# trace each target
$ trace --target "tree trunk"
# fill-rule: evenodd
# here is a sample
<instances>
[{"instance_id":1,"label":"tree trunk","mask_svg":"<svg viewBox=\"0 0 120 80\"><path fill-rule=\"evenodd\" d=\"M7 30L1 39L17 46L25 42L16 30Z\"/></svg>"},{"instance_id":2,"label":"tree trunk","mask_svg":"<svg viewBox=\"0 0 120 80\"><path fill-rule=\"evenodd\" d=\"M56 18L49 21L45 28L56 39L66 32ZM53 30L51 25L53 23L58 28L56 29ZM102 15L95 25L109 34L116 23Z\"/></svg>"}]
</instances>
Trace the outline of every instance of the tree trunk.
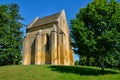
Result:
<instances>
[{"instance_id":1,"label":"tree trunk","mask_svg":"<svg viewBox=\"0 0 120 80\"><path fill-rule=\"evenodd\" d=\"M104 68L105 68L104 64L104 60L102 60L101 65L101 72L104 73Z\"/></svg>"},{"instance_id":2,"label":"tree trunk","mask_svg":"<svg viewBox=\"0 0 120 80\"><path fill-rule=\"evenodd\" d=\"M102 75L104 72L105 64L104 63L105 53L105 49L104 45L102 49L101 62L101 69Z\"/></svg>"},{"instance_id":3,"label":"tree trunk","mask_svg":"<svg viewBox=\"0 0 120 80\"><path fill-rule=\"evenodd\" d=\"M102 75L104 72L105 65L104 62L104 52L101 56L101 69Z\"/></svg>"},{"instance_id":4,"label":"tree trunk","mask_svg":"<svg viewBox=\"0 0 120 80\"><path fill-rule=\"evenodd\" d=\"M86 65L89 66L90 58L91 57L87 56Z\"/></svg>"}]
</instances>

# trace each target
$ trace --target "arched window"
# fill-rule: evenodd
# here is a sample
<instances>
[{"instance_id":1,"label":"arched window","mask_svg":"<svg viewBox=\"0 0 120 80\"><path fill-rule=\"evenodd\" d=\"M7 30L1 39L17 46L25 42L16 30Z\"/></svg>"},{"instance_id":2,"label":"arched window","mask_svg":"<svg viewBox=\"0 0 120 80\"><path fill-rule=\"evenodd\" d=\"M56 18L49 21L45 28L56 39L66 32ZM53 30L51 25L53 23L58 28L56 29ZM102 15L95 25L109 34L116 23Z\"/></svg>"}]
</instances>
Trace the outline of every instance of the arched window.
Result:
<instances>
[{"instance_id":1,"label":"arched window","mask_svg":"<svg viewBox=\"0 0 120 80\"><path fill-rule=\"evenodd\" d=\"M50 35L46 34L46 51L49 52L49 36Z\"/></svg>"}]
</instances>

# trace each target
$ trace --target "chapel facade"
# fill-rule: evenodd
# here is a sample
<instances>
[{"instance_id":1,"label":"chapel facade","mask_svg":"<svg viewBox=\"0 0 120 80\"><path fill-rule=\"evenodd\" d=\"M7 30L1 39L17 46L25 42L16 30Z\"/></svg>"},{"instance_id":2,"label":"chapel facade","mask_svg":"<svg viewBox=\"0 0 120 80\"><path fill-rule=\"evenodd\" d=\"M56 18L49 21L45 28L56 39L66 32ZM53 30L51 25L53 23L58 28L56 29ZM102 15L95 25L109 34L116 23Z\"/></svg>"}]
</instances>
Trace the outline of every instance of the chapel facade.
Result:
<instances>
[{"instance_id":1,"label":"chapel facade","mask_svg":"<svg viewBox=\"0 0 120 80\"><path fill-rule=\"evenodd\" d=\"M69 30L66 18L65 11L63 10L59 13L55 14L41 18L38 18L38 17L27 27L26 31L26 35L24 39L23 57L22 64L23 62L23 66L24 65L38 64L36 65L44 64L61 65L74 65L74 57L71 45L70 46L70 41Z\"/></svg>"}]
</instances>

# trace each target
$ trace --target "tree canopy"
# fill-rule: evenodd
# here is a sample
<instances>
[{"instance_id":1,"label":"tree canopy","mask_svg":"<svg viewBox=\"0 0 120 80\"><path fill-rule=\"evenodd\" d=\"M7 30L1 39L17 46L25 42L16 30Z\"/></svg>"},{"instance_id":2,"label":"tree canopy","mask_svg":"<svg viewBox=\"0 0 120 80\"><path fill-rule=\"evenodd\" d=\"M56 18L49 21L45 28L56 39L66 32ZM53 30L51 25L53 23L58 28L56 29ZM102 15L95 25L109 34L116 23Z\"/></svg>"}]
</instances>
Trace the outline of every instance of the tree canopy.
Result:
<instances>
[{"instance_id":1,"label":"tree canopy","mask_svg":"<svg viewBox=\"0 0 120 80\"><path fill-rule=\"evenodd\" d=\"M6 65L15 64L19 64L19 63L21 59L21 55L22 43L22 37L23 31L21 29L23 25L20 21L21 20L22 20L24 19L20 16L19 11L19 6L16 4L2 4L4 5L0 5L0 65Z\"/></svg>"},{"instance_id":2,"label":"tree canopy","mask_svg":"<svg viewBox=\"0 0 120 80\"><path fill-rule=\"evenodd\" d=\"M120 66L120 3L115 0L93 0L93 2L89 3L85 8L81 8L79 12L77 13L76 18L71 20L71 26L72 30L71 31L73 40L73 44L75 51L75 53L79 54L81 60L86 61L84 64L86 65L90 65L92 59L92 66L101 66L102 70L104 70L104 67L116 67Z\"/></svg>"}]
</instances>

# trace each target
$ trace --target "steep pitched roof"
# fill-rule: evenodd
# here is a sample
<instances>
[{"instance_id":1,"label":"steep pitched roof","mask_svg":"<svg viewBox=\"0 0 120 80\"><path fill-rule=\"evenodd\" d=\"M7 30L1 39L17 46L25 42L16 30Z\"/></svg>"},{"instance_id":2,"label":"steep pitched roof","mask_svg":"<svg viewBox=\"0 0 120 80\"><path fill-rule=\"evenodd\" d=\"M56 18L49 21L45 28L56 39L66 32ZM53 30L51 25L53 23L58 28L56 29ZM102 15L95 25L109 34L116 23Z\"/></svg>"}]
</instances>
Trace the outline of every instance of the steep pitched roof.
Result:
<instances>
[{"instance_id":1,"label":"steep pitched roof","mask_svg":"<svg viewBox=\"0 0 120 80\"><path fill-rule=\"evenodd\" d=\"M27 29L31 28L45 24L53 22L55 22L58 17L59 17L60 13L56 13L58 14L55 14L41 18L37 17L27 28Z\"/></svg>"}]
</instances>

